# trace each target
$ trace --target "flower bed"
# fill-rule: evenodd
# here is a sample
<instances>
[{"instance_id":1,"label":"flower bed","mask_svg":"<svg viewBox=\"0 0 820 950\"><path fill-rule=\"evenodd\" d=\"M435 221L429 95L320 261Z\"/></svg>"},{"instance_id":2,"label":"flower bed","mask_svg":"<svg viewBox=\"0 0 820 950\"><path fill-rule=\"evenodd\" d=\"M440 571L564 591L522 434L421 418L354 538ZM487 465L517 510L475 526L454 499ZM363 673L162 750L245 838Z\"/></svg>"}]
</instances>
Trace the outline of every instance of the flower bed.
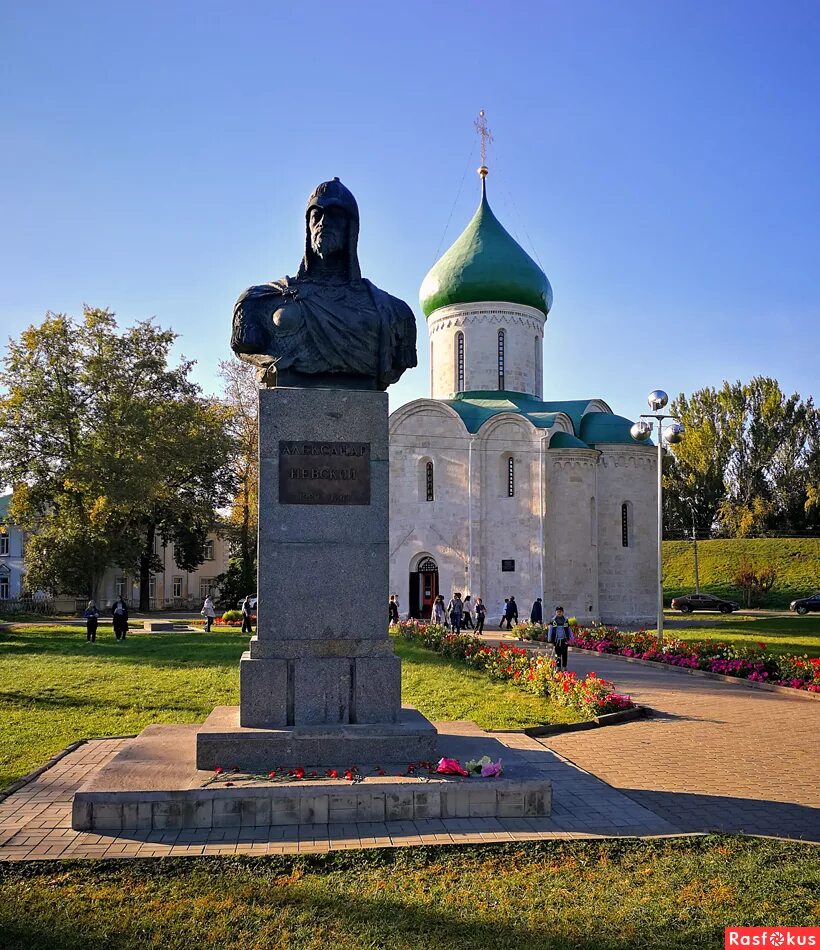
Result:
<instances>
[{"instance_id":1,"label":"flower bed","mask_svg":"<svg viewBox=\"0 0 820 950\"><path fill-rule=\"evenodd\" d=\"M714 640L688 641L666 637L660 646L653 631L624 632L615 627L598 624L590 627L573 626L573 644L578 647L603 654L613 654L730 676L817 693L820 693L820 659L790 654L776 654L768 651L766 644L760 643L755 647L746 647ZM537 624L525 624L514 629L519 638L542 642L546 640L546 628Z\"/></svg>"},{"instance_id":2,"label":"flower bed","mask_svg":"<svg viewBox=\"0 0 820 950\"><path fill-rule=\"evenodd\" d=\"M225 620L221 617L217 617L212 622L212 627L229 628L241 628L242 624L242 620ZM190 626L204 626L206 622L204 619L194 619L188 622ZM251 615L251 622L254 626L256 623L256 615Z\"/></svg>"},{"instance_id":3,"label":"flower bed","mask_svg":"<svg viewBox=\"0 0 820 950\"><path fill-rule=\"evenodd\" d=\"M478 637L462 634L453 634L441 625L406 621L392 628L410 642L430 649L446 657L458 660L473 668L485 672L494 679L506 680L523 689L549 699L558 704L573 707L592 717L635 707L631 697L616 693L613 684L591 673L580 679L574 671L560 671L552 658L542 654L534 654L522 647L502 644L498 647L491 647Z\"/></svg>"}]
</instances>

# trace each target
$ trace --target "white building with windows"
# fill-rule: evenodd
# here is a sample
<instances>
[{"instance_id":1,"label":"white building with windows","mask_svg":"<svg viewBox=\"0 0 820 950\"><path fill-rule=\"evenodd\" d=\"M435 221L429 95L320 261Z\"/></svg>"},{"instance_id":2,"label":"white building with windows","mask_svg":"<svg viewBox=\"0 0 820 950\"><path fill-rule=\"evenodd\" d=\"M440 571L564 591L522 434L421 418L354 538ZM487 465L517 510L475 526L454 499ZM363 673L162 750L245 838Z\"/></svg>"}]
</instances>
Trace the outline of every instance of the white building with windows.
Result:
<instances>
[{"instance_id":1,"label":"white building with windows","mask_svg":"<svg viewBox=\"0 0 820 950\"><path fill-rule=\"evenodd\" d=\"M206 541L204 562L195 570L188 572L180 570L175 563L172 544L156 538L154 551L162 565L162 569L151 574L149 583L150 609L198 609L207 595L217 595L216 577L227 571L230 552L229 540L213 532ZM0 496L0 600L17 599L26 593L24 556L25 534L9 519L8 510L12 495ZM122 596L131 606L139 603L139 577L111 567L105 574L98 589L97 600L101 607L110 606L117 597ZM70 594L55 599L54 603L59 609L72 610L75 606L75 598Z\"/></svg>"},{"instance_id":2,"label":"white building with windows","mask_svg":"<svg viewBox=\"0 0 820 950\"><path fill-rule=\"evenodd\" d=\"M498 621L505 597L514 596L525 620L535 597L543 598L545 618L557 604L581 621L646 622L655 616L657 559L656 448L630 438L631 421L615 415L603 399L561 400L561 374L544 374L544 330L552 305L552 290L546 275L499 223L488 204L484 176L480 206L467 228L427 275L419 292L430 335L430 397L401 406L390 416L390 591L398 593L402 613L428 617L433 599L440 592L447 602L454 591L483 597L491 621Z\"/></svg>"},{"instance_id":3,"label":"white building with windows","mask_svg":"<svg viewBox=\"0 0 820 950\"><path fill-rule=\"evenodd\" d=\"M15 599L19 597L23 588L24 566L23 556L24 544L23 532L9 519L9 504L11 500L11 494L0 496L0 600Z\"/></svg>"},{"instance_id":4,"label":"white building with windows","mask_svg":"<svg viewBox=\"0 0 820 950\"><path fill-rule=\"evenodd\" d=\"M165 543L158 537L155 541L155 553L163 566L160 571L151 573L149 581L150 609L185 610L200 607L206 596L218 594L216 578L227 570L230 554L229 541L213 532L205 543L205 560L195 571L185 572L175 564L172 542ZM139 577L114 569L108 569L101 584L98 598L99 604L110 605L119 596L123 596L127 603L136 606L139 602Z\"/></svg>"}]
</instances>

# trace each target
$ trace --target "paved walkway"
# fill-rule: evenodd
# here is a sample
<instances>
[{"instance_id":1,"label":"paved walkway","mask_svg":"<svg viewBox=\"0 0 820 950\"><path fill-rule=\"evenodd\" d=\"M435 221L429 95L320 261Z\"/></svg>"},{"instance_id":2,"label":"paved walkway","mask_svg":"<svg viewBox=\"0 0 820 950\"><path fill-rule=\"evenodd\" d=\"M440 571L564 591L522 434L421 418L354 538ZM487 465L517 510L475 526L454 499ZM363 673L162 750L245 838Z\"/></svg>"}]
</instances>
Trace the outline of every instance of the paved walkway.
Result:
<instances>
[{"instance_id":1,"label":"paved walkway","mask_svg":"<svg viewBox=\"0 0 820 950\"><path fill-rule=\"evenodd\" d=\"M608 836L642 836L721 831L800 838L820 843L820 772L816 748L820 728L820 703L681 674L663 667L640 666L609 657L572 654L569 666L582 674L593 670L656 711L653 717L616 726L536 740L517 733L496 734L496 738L525 757L553 781L553 813L549 819L464 819L287 827L276 826L176 832L79 833L70 828L71 796L92 769L101 766L120 748L123 740L96 740L81 746L24 788L0 802L0 860L219 854L309 852L345 848Z\"/></svg>"},{"instance_id":2,"label":"paved walkway","mask_svg":"<svg viewBox=\"0 0 820 950\"><path fill-rule=\"evenodd\" d=\"M603 729L543 739L545 745L675 824L682 831L717 830L820 840L820 760L817 752L820 733L820 702L697 677L660 666L643 666L612 657L572 654L570 658L570 668L582 674L592 671L615 682L619 690L631 694L634 700L655 710L653 717Z\"/></svg>"}]
</instances>

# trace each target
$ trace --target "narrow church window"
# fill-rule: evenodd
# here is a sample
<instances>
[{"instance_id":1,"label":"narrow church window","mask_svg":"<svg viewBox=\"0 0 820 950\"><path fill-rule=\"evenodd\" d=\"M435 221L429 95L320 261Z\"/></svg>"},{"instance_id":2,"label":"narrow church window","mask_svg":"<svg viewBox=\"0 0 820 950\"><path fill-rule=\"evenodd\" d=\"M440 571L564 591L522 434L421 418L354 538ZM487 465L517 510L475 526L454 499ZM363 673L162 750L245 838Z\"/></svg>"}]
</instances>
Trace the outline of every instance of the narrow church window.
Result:
<instances>
[{"instance_id":1,"label":"narrow church window","mask_svg":"<svg viewBox=\"0 0 820 950\"><path fill-rule=\"evenodd\" d=\"M433 462L429 460L426 464L426 501L431 502L434 500L434 477Z\"/></svg>"},{"instance_id":2,"label":"narrow church window","mask_svg":"<svg viewBox=\"0 0 820 950\"><path fill-rule=\"evenodd\" d=\"M538 398L542 396L541 367L540 363L539 338L537 335L534 341L534 361L535 383L535 394Z\"/></svg>"},{"instance_id":3,"label":"narrow church window","mask_svg":"<svg viewBox=\"0 0 820 950\"><path fill-rule=\"evenodd\" d=\"M507 493L508 497L513 497L515 494L515 483L514 460L512 456L510 456L507 461Z\"/></svg>"},{"instance_id":4,"label":"narrow church window","mask_svg":"<svg viewBox=\"0 0 820 950\"><path fill-rule=\"evenodd\" d=\"M629 547L629 507L628 503L623 503L621 507L622 535L622 547Z\"/></svg>"},{"instance_id":5,"label":"narrow church window","mask_svg":"<svg viewBox=\"0 0 820 950\"><path fill-rule=\"evenodd\" d=\"M498 389L503 391L505 387L505 330L498 330Z\"/></svg>"},{"instance_id":6,"label":"narrow church window","mask_svg":"<svg viewBox=\"0 0 820 950\"><path fill-rule=\"evenodd\" d=\"M464 342L464 332L458 332L456 336L457 350L457 392L463 392L465 388Z\"/></svg>"}]
</instances>

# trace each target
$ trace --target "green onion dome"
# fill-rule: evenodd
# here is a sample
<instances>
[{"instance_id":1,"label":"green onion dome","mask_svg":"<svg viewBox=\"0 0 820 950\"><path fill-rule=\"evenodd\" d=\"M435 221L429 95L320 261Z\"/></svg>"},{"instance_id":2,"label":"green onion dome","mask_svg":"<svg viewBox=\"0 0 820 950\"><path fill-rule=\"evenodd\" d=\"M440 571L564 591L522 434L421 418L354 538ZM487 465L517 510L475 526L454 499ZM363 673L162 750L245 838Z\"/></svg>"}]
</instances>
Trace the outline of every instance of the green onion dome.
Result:
<instances>
[{"instance_id":1,"label":"green onion dome","mask_svg":"<svg viewBox=\"0 0 820 950\"><path fill-rule=\"evenodd\" d=\"M552 288L544 272L502 226L489 206L486 194L486 184L482 176L482 195L479 207L463 233L429 271L420 288L420 303L426 317L439 308L454 304L486 301L516 303L535 308L548 315L553 301Z\"/></svg>"}]
</instances>

